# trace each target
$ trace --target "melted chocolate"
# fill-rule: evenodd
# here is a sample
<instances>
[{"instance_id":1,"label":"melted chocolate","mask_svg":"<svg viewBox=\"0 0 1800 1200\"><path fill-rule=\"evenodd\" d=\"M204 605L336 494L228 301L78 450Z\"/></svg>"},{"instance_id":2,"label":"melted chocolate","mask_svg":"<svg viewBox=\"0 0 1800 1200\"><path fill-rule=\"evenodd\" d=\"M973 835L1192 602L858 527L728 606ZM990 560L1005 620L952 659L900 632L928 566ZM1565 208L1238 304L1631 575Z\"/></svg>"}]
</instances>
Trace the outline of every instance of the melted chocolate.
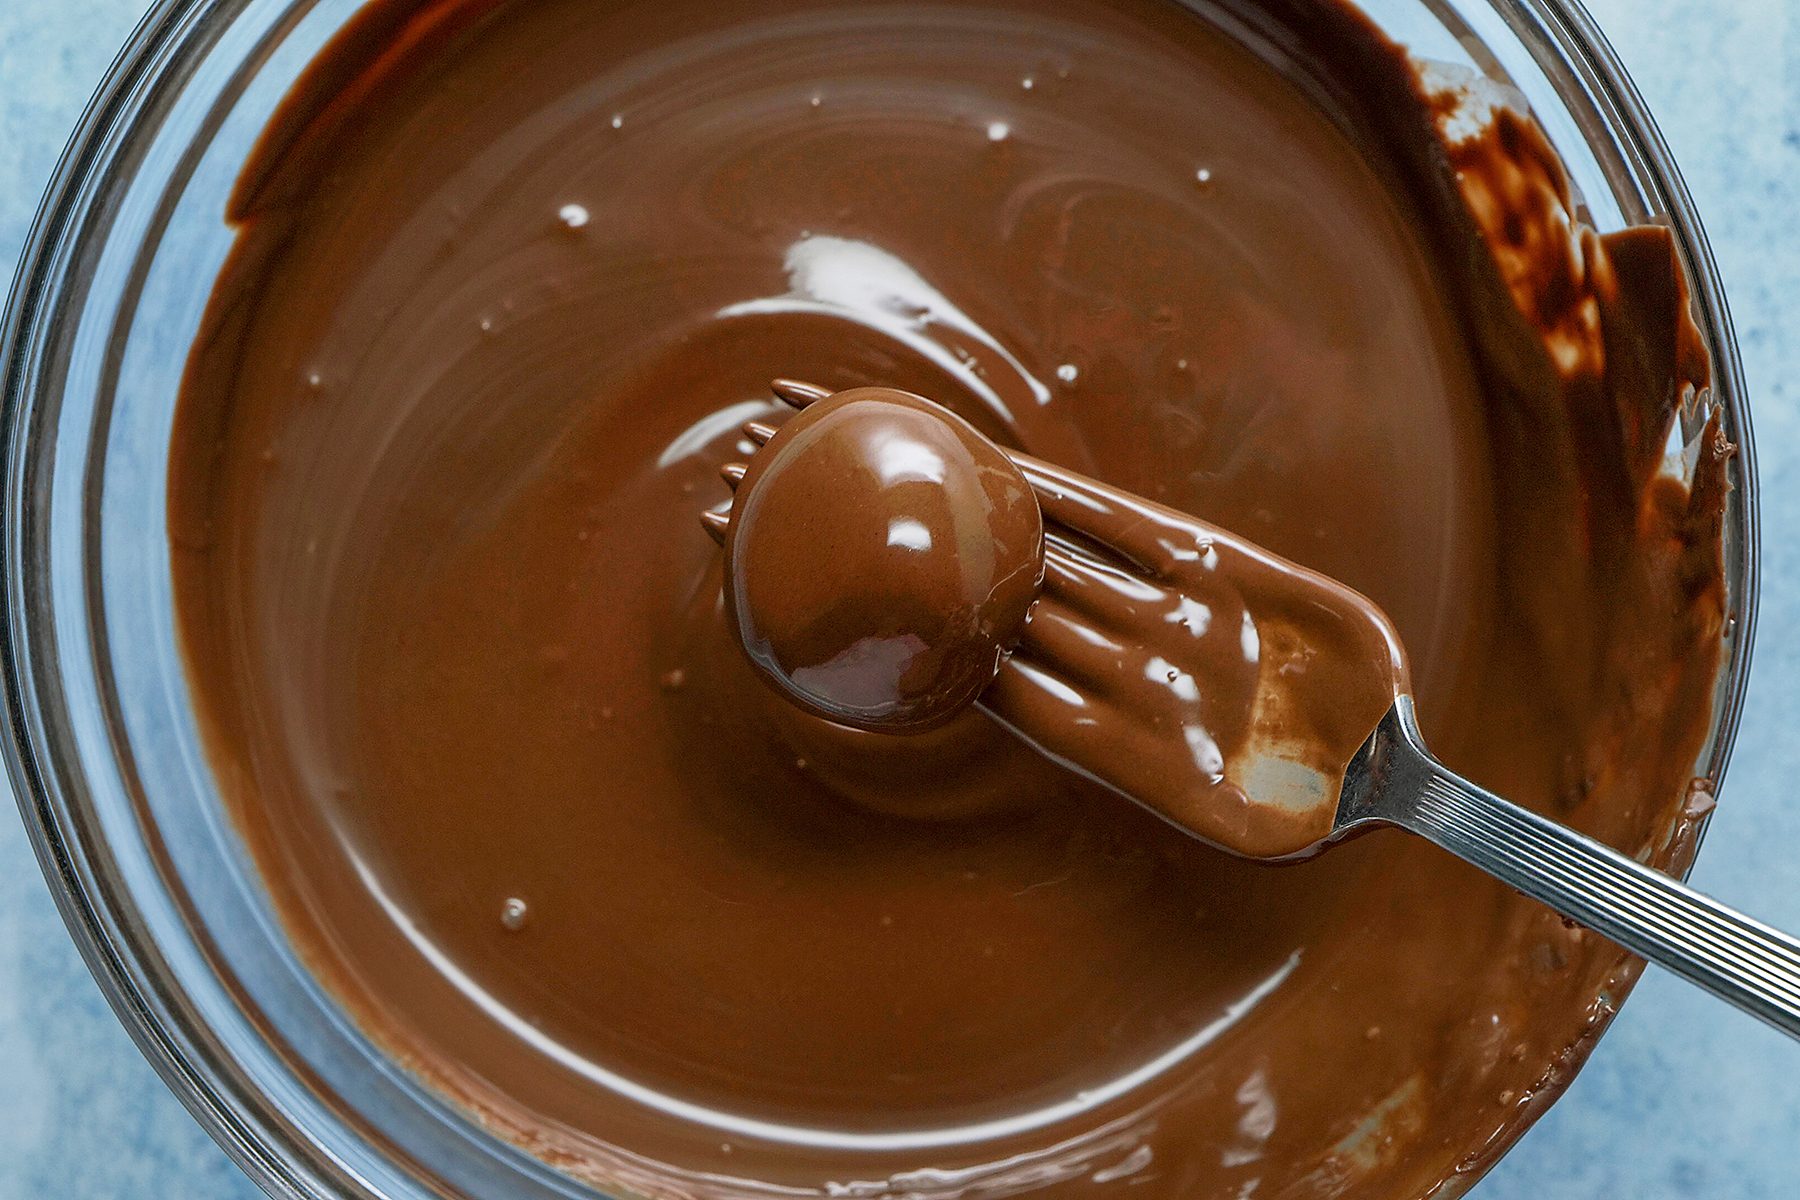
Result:
<instances>
[{"instance_id":1,"label":"melted chocolate","mask_svg":"<svg viewBox=\"0 0 1800 1200\"><path fill-rule=\"evenodd\" d=\"M787 1193L1415 1196L1489 1161L1561 1087L1637 964L1428 846L1380 832L1293 867L1225 856L1027 748L978 710L906 739L848 729L804 715L763 684L732 640L714 548L693 526L782 373L838 388L881 383L940 399L990 438L1233 532L1357 589L1390 614L1408 652L1424 732L1455 770L1667 865L1718 667L1723 445L1704 442L1692 491L1658 470L1673 413L1707 383L1669 237L1654 228L1599 239L1575 226L1567 186L1534 127L1508 116L1452 152L1409 64L1352 12L1319 0L1224 4L1202 16L1164 0L980 0L922 7L791 0L447 0L373 5L294 90L245 172L231 218L242 231L193 352L174 437L170 516L180 629L216 774L296 945L349 1012L393 1055L498 1131L581 1177L657 1196Z\"/></svg>"}]
</instances>

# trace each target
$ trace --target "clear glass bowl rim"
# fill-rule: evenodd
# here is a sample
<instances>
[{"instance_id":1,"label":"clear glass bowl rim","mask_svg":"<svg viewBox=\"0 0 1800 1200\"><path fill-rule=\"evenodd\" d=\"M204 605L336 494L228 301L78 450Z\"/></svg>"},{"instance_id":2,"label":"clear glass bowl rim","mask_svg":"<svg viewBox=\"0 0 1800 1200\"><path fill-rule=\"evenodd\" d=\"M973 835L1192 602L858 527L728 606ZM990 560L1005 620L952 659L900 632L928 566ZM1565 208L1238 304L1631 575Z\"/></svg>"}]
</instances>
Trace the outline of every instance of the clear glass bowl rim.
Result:
<instances>
[{"instance_id":1,"label":"clear glass bowl rim","mask_svg":"<svg viewBox=\"0 0 1800 1200\"><path fill-rule=\"evenodd\" d=\"M258 1093L192 1017L163 963L135 937L133 900L94 867L90 829L46 775L32 714L38 702L27 574L37 566L23 553L36 501L26 485L27 433L42 371L47 327L62 317L69 270L93 214L107 199L93 182L105 176L161 79L213 22L230 19L232 5L218 0L159 0L136 28L91 99L48 185L19 261L0 325L0 450L4 456L0 502L0 577L5 588L5 620L0 625L0 672L4 673L7 732L3 753L27 831L64 922L112 1008L154 1068L199 1122L250 1177L272 1195L299 1197L378 1196L369 1183L291 1124L272 1098ZM1737 562L1729 562L1736 624L1722 676L1711 738L1698 772L1718 790L1733 746L1747 687L1759 589L1758 490L1750 414L1735 335L1709 244L1683 179L1641 97L1594 21L1576 0L1488 0L1512 31L1558 61L1569 78L1556 87L1578 87L1634 167L1634 179L1650 188L1647 206L1666 215L1689 269L1694 300L1713 333L1714 381L1736 446Z\"/></svg>"}]
</instances>

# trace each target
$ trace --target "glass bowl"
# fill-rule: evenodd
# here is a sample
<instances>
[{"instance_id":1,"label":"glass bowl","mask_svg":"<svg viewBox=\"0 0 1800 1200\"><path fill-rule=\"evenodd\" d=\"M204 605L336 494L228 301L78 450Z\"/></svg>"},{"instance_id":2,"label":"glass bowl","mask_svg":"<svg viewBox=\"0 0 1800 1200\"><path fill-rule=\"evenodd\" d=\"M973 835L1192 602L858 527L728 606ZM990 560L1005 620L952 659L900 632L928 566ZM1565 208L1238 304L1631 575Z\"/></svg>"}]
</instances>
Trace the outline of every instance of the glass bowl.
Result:
<instances>
[{"instance_id":1,"label":"glass bowl","mask_svg":"<svg viewBox=\"0 0 1800 1200\"><path fill-rule=\"evenodd\" d=\"M175 638L164 492L171 422L186 354L233 234L222 221L227 195L250 147L289 85L362 0L162 0L136 31L87 111L41 207L0 330L4 354L4 527L0 534L8 766L32 840L66 923L116 1012L161 1075L233 1158L272 1195L302 1197L591 1197L592 1190L484 1131L381 1054L297 961L219 797L200 743ZM1638 95L1587 15L1567 0L1368 0L1363 9L1417 57L1473 70L1515 90L1562 152L1591 225L1603 232L1650 221L1670 225L1693 287L1695 312L1715 367L1712 397L1736 446L1724 547L1730 621L1712 728L1694 772L1717 790L1738 724L1752 639L1757 559L1755 461L1739 359L1717 273L1687 192ZM1485 1147L1450 1148L1484 1164L1521 1133L1537 1109L1522 1112ZM1699 436L1703 418L1695 413L1675 433L1683 443ZM1473 1169L1438 1190L1454 1195L1475 1181Z\"/></svg>"}]
</instances>

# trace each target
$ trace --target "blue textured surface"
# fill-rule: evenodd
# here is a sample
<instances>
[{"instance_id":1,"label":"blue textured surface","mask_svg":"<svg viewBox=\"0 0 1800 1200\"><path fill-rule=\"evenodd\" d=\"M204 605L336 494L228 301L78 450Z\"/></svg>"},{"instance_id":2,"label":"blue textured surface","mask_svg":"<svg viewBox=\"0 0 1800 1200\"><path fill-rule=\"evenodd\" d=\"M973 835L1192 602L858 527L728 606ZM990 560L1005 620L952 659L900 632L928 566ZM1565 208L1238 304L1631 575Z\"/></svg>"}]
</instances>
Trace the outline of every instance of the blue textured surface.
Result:
<instances>
[{"instance_id":1,"label":"blue textured surface","mask_svg":"<svg viewBox=\"0 0 1800 1200\"><path fill-rule=\"evenodd\" d=\"M1800 303L1800 227L1795 222L1795 182L1800 180L1800 6L1778 0L1597 0L1591 5L1658 117L1707 222L1736 318L1751 389L1761 459L1765 526L1763 614L1751 697L1729 782L1694 879L1702 888L1790 929L1800 929L1800 803L1791 786L1800 771L1800 545L1785 536L1800 527L1800 421L1793 381L1800 370L1800 326L1790 322L1785 301ZM1653 970L1568 1094L1474 1193L1476 1200L1670 1200L1800 1196L1800 1048ZM140 1057L94 987L54 910L17 820L0 806L0 1198L252 1197L256 1190L201 1133ZM0 276L9 279L39 194L87 98L136 19L142 0L0 0Z\"/></svg>"}]
</instances>

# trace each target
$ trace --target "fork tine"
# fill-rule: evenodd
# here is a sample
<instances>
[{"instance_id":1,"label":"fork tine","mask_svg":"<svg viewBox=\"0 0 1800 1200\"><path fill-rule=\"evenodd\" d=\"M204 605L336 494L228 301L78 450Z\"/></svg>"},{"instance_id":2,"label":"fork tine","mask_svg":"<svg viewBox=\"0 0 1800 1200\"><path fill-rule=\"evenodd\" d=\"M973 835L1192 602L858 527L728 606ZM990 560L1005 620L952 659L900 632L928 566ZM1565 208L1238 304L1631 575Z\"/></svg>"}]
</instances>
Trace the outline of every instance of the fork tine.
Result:
<instances>
[{"instance_id":1,"label":"fork tine","mask_svg":"<svg viewBox=\"0 0 1800 1200\"><path fill-rule=\"evenodd\" d=\"M1196 559L1210 548L1214 541L1192 519L1144 499L1118 492L1082 475L1018 452L1007 452L1034 491L1046 521L1060 524L1131 560L1152 575L1163 579L1177 570L1182 562Z\"/></svg>"},{"instance_id":2,"label":"fork tine","mask_svg":"<svg viewBox=\"0 0 1800 1200\"><path fill-rule=\"evenodd\" d=\"M783 378L772 381L771 390L776 397L796 408L803 408L832 394L829 390L801 381Z\"/></svg>"},{"instance_id":3,"label":"fork tine","mask_svg":"<svg viewBox=\"0 0 1800 1200\"><path fill-rule=\"evenodd\" d=\"M699 519L702 526L717 544L723 545L730 522L728 512L716 510L705 510L700 515Z\"/></svg>"}]
</instances>

